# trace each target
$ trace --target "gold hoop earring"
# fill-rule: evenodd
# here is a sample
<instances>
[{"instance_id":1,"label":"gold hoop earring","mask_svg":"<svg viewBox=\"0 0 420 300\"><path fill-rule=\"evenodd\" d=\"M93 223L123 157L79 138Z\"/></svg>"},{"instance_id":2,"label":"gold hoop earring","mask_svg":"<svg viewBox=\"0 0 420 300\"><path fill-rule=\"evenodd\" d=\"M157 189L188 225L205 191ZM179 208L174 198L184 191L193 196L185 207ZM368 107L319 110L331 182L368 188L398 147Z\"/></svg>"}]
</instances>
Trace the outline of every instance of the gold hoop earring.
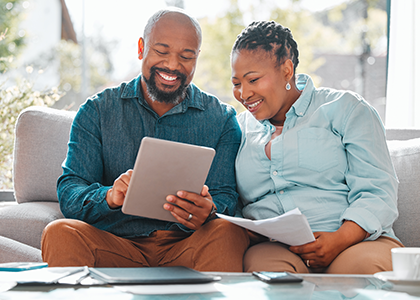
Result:
<instances>
[{"instance_id":1,"label":"gold hoop earring","mask_svg":"<svg viewBox=\"0 0 420 300\"><path fill-rule=\"evenodd\" d=\"M286 87L285 87L288 92L291 88L291 86L289 82L287 82Z\"/></svg>"}]
</instances>

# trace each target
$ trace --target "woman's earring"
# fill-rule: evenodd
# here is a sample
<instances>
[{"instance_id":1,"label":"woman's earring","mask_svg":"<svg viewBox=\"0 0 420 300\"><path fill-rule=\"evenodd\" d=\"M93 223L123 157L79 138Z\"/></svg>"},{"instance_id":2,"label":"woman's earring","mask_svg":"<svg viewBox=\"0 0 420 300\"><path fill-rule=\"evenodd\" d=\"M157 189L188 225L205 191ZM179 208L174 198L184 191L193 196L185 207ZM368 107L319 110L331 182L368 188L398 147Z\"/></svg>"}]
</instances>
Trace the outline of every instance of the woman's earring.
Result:
<instances>
[{"instance_id":1,"label":"woman's earring","mask_svg":"<svg viewBox=\"0 0 420 300\"><path fill-rule=\"evenodd\" d=\"M291 86L289 82L287 82L286 87L285 87L288 92L291 88Z\"/></svg>"}]
</instances>

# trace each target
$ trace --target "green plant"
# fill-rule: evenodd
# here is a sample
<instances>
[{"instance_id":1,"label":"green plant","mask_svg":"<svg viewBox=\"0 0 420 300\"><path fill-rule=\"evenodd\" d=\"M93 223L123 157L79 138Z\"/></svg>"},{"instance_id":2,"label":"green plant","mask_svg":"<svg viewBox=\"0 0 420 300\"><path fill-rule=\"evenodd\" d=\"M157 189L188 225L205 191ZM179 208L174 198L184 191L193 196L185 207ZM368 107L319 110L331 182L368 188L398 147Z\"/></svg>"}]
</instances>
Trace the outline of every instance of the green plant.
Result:
<instances>
[{"instance_id":1,"label":"green plant","mask_svg":"<svg viewBox=\"0 0 420 300\"><path fill-rule=\"evenodd\" d=\"M8 189L12 188L12 170L15 122L20 112L27 107L35 105L40 106L50 106L62 97L62 93L56 88L52 88L41 91L34 90L34 82L23 77L10 84L8 77L4 82L0 82L0 189ZM33 72L33 68L29 65L25 70L29 74ZM4 41L5 33L0 33L0 43ZM3 75L7 75L5 72Z\"/></svg>"}]
</instances>

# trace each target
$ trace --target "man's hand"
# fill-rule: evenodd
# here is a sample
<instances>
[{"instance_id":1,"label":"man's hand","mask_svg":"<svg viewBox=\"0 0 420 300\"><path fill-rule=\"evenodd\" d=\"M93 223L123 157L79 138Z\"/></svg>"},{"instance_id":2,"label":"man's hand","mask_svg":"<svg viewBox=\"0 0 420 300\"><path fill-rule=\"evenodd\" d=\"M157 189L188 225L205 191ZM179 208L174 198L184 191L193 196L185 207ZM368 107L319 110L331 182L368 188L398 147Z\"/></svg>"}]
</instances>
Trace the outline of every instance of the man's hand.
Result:
<instances>
[{"instance_id":1,"label":"man's hand","mask_svg":"<svg viewBox=\"0 0 420 300\"><path fill-rule=\"evenodd\" d=\"M106 196L106 200L110 208L113 209L117 208L123 205L124 201L126 195L133 171L134 170L128 170L127 172L120 175L114 182L113 187L109 190L108 191Z\"/></svg>"},{"instance_id":2,"label":"man's hand","mask_svg":"<svg viewBox=\"0 0 420 300\"><path fill-rule=\"evenodd\" d=\"M166 200L171 203L165 203L163 207L171 213L178 221L180 223L191 229L197 229L205 222L209 215L211 211L214 204L211 196L208 191L208 187L204 185L202 190L200 194L192 193L184 191L178 191L176 196L172 195L167 196Z\"/></svg>"},{"instance_id":3,"label":"man's hand","mask_svg":"<svg viewBox=\"0 0 420 300\"><path fill-rule=\"evenodd\" d=\"M325 268L343 251L349 247L363 240L369 235L357 224L351 221L345 221L341 227L336 232L315 232L314 235L316 239L314 242L299 246L293 246L289 248L290 251L300 256L307 266L314 268Z\"/></svg>"}]
</instances>

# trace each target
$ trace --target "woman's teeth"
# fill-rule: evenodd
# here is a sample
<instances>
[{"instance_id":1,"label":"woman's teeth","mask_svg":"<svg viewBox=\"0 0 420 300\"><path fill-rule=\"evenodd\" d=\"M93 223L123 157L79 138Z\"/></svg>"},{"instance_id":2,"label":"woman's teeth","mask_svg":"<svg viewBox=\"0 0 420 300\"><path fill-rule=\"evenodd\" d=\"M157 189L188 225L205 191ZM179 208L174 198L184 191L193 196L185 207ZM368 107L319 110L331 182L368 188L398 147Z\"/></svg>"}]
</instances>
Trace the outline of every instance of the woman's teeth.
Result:
<instances>
[{"instance_id":1,"label":"woman's teeth","mask_svg":"<svg viewBox=\"0 0 420 300\"><path fill-rule=\"evenodd\" d=\"M254 108L259 105L262 101L263 100L260 100L252 104L249 104L248 107L253 108Z\"/></svg>"}]
</instances>

